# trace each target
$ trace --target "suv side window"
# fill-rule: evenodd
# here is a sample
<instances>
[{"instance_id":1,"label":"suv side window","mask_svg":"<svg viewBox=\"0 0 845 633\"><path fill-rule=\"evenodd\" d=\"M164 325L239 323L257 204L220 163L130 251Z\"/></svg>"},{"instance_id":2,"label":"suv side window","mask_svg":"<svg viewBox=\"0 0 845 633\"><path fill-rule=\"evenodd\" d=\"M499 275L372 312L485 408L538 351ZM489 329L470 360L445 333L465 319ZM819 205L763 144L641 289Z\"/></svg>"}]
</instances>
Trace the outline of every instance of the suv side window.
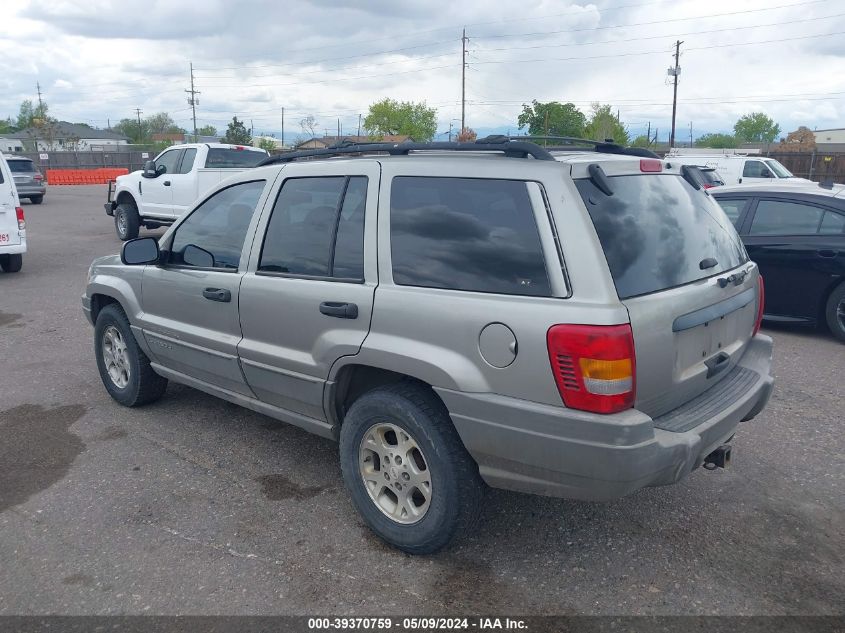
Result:
<instances>
[{"instance_id":1,"label":"suv side window","mask_svg":"<svg viewBox=\"0 0 845 633\"><path fill-rule=\"evenodd\" d=\"M161 167L164 167L163 173L175 173L179 156L182 151L181 149L172 149L174 150L169 150L162 154L155 162L157 169L161 170Z\"/></svg>"},{"instance_id":2,"label":"suv side window","mask_svg":"<svg viewBox=\"0 0 845 633\"><path fill-rule=\"evenodd\" d=\"M830 211L826 211L819 229L819 233L829 235L833 234L837 235L845 233L845 215Z\"/></svg>"},{"instance_id":3,"label":"suv side window","mask_svg":"<svg viewBox=\"0 0 845 633\"><path fill-rule=\"evenodd\" d=\"M759 200L749 232L752 235L811 235L817 233L824 213L824 209L800 203L776 200Z\"/></svg>"},{"instance_id":4,"label":"suv side window","mask_svg":"<svg viewBox=\"0 0 845 633\"><path fill-rule=\"evenodd\" d=\"M743 177L751 177L760 178L771 177L772 175L770 171L762 161L754 160L747 160L744 165L743 172Z\"/></svg>"},{"instance_id":5,"label":"suv side window","mask_svg":"<svg viewBox=\"0 0 845 633\"><path fill-rule=\"evenodd\" d=\"M260 180L233 185L214 194L193 211L176 230L172 242L168 263L175 265L237 269L240 264L241 253L249 224L254 213L266 181ZM186 250L189 245L199 249L212 257L211 266L197 257L195 249Z\"/></svg>"},{"instance_id":6,"label":"suv side window","mask_svg":"<svg viewBox=\"0 0 845 633\"><path fill-rule=\"evenodd\" d=\"M719 197L717 201L736 228L739 219L747 203L747 199L727 199Z\"/></svg>"},{"instance_id":7,"label":"suv side window","mask_svg":"<svg viewBox=\"0 0 845 633\"><path fill-rule=\"evenodd\" d=\"M181 162L179 169L179 174L185 174L190 173L194 163L197 151L195 147L186 149Z\"/></svg>"},{"instance_id":8,"label":"suv side window","mask_svg":"<svg viewBox=\"0 0 845 633\"><path fill-rule=\"evenodd\" d=\"M549 296L551 291L534 214L525 182L487 179L424 177L395 177L392 182L390 221L392 262L394 283L404 285L518 295Z\"/></svg>"},{"instance_id":9,"label":"suv side window","mask_svg":"<svg viewBox=\"0 0 845 633\"><path fill-rule=\"evenodd\" d=\"M364 176L330 176L321 177L292 178L285 181L276 201L269 221L258 267L259 272L362 281L363 277L364 233L364 220L368 179Z\"/></svg>"}]
</instances>

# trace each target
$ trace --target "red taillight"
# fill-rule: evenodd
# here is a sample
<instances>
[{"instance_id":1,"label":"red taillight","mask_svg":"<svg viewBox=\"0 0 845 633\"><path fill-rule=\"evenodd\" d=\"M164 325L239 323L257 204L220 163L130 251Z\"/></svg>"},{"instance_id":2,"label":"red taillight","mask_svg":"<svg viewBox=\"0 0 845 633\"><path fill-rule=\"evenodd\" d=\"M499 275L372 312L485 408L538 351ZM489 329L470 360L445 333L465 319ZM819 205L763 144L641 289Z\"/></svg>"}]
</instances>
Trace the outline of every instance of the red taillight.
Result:
<instances>
[{"instance_id":1,"label":"red taillight","mask_svg":"<svg viewBox=\"0 0 845 633\"><path fill-rule=\"evenodd\" d=\"M246 149L242 146L237 146L235 147L236 151L243 151Z\"/></svg>"},{"instance_id":2,"label":"red taillight","mask_svg":"<svg viewBox=\"0 0 845 633\"><path fill-rule=\"evenodd\" d=\"M655 173L662 172L663 166L661 161L657 159L640 159L640 168L641 172L648 173Z\"/></svg>"},{"instance_id":3,"label":"red taillight","mask_svg":"<svg viewBox=\"0 0 845 633\"><path fill-rule=\"evenodd\" d=\"M765 297L765 293L763 277L760 275L758 278L758 299L757 314L752 336L756 335L760 330L764 312Z\"/></svg>"},{"instance_id":4,"label":"red taillight","mask_svg":"<svg viewBox=\"0 0 845 633\"><path fill-rule=\"evenodd\" d=\"M33 178L35 181L39 182L43 181L43 175L39 173L38 173L34 175Z\"/></svg>"},{"instance_id":5,"label":"red taillight","mask_svg":"<svg viewBox=\"0 0 845 633\"><path fill-rule=\"evenodd\" d=\"M547 336L547 344L552 369L560 394L565 405L570 408L606 414L618 412L632 407L634 403L636 384L635 380L636 368L633 336L630 324L607 326L573 325L563 324L550 327Z\"/></svg>"},{"instance_id":6,"label":"red taillight","mask_svg":"<svg viewBox=\"0 0 845 633\"><path fill-rule=\"evenodd\" d=\"M26 224L25 222L24 211L21 207L16 207L16 213L18 225L18 230L25 230Z\"/></svg>"},{"instance_id":7,"label":"red taillight","mask_svg":"<svg viewBox=\"0 0 845 633\"><path fill-rule=\"evenodd\" d=\"M711 183L703 183L702 186L702 188L706 190L707 189L715 187L715 185Z\"/></svg>"}]
</instances>

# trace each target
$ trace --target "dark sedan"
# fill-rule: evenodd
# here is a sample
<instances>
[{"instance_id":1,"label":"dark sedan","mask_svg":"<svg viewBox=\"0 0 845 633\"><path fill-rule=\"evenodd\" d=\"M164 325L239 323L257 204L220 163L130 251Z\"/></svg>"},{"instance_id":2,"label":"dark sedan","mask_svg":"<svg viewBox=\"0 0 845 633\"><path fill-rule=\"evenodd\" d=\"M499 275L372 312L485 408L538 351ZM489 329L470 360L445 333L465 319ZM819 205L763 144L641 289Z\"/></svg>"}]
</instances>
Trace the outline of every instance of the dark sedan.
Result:
<instances>
[{"instance_id":1,"label":"dark sedan","mask_svg":"<svg viewBox=\"0 0 845 633\"><path fill-rule=\"evenodd\" d=\"M711 189L710 193L721 205L740 233L750 257L757 263L765 281L765 319L770 321L813 324L825 323L838 339L845 342L845 188L840 185L826 188L814 183L738 185Z\"/></svg>"}]
</instances>

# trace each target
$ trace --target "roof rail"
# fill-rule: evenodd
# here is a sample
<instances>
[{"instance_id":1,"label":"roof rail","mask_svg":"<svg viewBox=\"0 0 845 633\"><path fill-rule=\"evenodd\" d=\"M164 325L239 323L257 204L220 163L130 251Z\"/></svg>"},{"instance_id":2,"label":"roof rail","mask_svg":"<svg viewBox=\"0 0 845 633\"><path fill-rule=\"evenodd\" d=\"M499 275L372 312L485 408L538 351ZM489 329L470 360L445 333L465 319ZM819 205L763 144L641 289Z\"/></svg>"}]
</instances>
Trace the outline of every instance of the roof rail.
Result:
<instances>
[{"instance_id":1,"label":"roof rail","mask_svg":"<svg viewBox=\"0 0 845 633\"><path fill-rule=\"evenodd\" d=\"M577 148L577 146L589 146L587 150L602 153L625 155L660 159L661 157L651 150L644 148L625 147L616 143L611 138L600 141L575 137L561 136L503 136L498 138L510 139L512 141L554 141L562 144L550 147L543 145L545 150L564 150Z\"/></svg>"},{"instance_id":2,"label":"roof rail","mask_svg":"<svg viewBox=\"0 0 845 633\"><path fill-rule=\"evenodd\" d=\"M375 154L406 155L413 151L460 151L483 152L502 152L505 156L523 158L532 157L539 160L554 161L554 156L545 149L534 143L508 139L506 136L482 138L473 143L443 142L418 143L414 142L393 143L375 142L360 142L344 141L330 147L295 151L271 156L257 164L260 166L291 162L304 158L327 157L360 154Z\"/></svg>"}]
</instances>

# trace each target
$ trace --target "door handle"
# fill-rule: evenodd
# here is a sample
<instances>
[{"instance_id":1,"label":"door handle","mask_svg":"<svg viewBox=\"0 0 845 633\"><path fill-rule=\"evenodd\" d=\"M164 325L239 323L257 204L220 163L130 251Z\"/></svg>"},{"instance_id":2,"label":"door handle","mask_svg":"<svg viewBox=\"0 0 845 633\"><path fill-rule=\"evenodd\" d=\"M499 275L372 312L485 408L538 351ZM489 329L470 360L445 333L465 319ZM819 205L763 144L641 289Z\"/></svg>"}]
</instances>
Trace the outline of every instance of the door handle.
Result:
<instances>
[{"instance_id":1,"label":"door handle","mask_svg":"<svg viewBox=\"0 0 845 633\"><path fill-rule=\"evenodd\" d=\"M357 304L353 303L333 302L322 302L319 307L320 312L325 315L339 318L356 319L358 315L358 309Z\"/></svg>"},{"instance_id":2,"label":"door handle","mask_svg":"<svg viewBox=\"0 0 845 633\"><path fill-rule=\"evenodd\" d=\"M826 258L832 258L836 257L837 253L836 251L827 249L823 249L816 252L819 257Z\"/></svg>"},{"instance_id":3,"label":"door handle","mask_svg":"<svg viewBox=\"0 0 845 633\"><path fill-rule=\"evenodd\" d=\"M171 181L168 180L163 182L163 185L168 187L171 186Z\"/></svg>"},{"instance_id":4,"label":"door handle","mask_svg":"<svg viewBox=\"0 0 845 633\"><path fill-rule=\"evenodd\" d=\"M205 288L202 293L205 298L209 300L221 302L231 302L231 293L229 290L217 288Z\"/></svg>"}]
</instances>

